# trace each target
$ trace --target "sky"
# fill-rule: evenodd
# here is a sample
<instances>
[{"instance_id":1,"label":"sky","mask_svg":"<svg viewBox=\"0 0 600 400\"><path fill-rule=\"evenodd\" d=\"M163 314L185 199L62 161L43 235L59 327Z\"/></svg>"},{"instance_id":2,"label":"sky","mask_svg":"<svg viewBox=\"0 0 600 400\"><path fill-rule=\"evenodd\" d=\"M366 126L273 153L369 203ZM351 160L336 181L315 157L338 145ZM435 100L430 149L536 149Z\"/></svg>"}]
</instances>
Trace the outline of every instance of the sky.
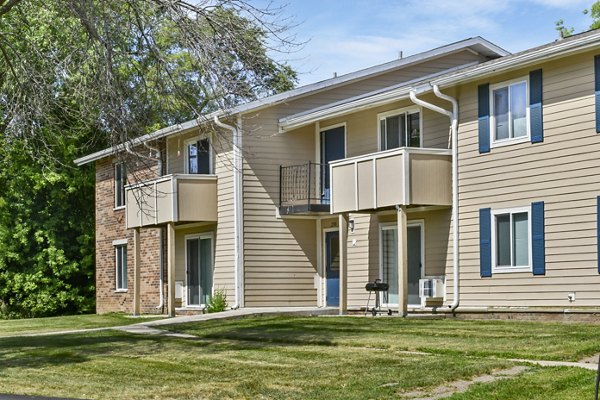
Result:
<instances>
[{"instance_id":1,"label":"sky","mask_svg":"<svg viewBox=\"0 0 600 400\"><path fill-rule=\"evenodd\" d=\"M299 72L299 86L305 85L333 77L334 72L340 75L397 59L401 50L404 57L471 37L480 36L511 52L516 52L556 40L558 36L554 22L563 18L566 26L575 28L575 33L587 30L591 22L590 16L582 14L582 10L591 6L594 0L506 0L502 1L484 0L286 0L270 0L274 6L286 5L282 14L293 19L291 31L303 45L290 54L274 54L275 59L284 60ZM264 0L251 0L259 4Z\"/></svg>"}]
</instances>

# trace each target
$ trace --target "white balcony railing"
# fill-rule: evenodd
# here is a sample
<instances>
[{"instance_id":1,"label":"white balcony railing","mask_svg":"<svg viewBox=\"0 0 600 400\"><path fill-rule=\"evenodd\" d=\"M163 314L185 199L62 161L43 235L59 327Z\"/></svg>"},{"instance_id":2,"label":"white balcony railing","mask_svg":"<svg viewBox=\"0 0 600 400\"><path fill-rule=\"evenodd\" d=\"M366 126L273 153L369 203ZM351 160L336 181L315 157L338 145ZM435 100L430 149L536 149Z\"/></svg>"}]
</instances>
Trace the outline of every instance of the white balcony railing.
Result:
<instances>
[{"instance_id":1,"label":"white balcony railing","mask_svg":"<svg viewBox=\"0 0 600 400\"><path fill-rule=\"evenodd\" d=\"M399 148L340 160L330 163L331 186L332 190L331 213L374 210L397 205L451 205L451 150L422 148Z\"/></svg>"},{"instance_id":2,"label":"white balcony railing","mask_svg":"<svg viewBox=\"0 0 600 400\"><path fill-rule=\"evenodd\" d=\"M156 226L171 222L217 222L217 179L216 175L172 174L153 180L126 186L126 209L127 229L148 226Z\"/></svg>"}]
</instances>

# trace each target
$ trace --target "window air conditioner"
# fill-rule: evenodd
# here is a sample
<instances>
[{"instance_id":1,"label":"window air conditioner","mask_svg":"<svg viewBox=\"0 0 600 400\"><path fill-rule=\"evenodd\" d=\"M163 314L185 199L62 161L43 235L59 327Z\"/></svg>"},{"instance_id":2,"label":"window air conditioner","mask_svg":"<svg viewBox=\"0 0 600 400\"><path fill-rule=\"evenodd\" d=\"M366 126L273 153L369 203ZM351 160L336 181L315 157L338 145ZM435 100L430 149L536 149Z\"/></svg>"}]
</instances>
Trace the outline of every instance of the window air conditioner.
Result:
<instances>
[{"instance_id":1,"label":"window air conditioner","mask_svg":"<svg viewBox=\"0 0 600 400\"><path fill-rule=\"evenodd\" d=\"M427 306L431 304L431 300L435 300L437 302L443 301L445 288L444 280L439 278L430 278L426 279L419 279L419 294L421 301L423 307Z\"/></svg>"}]
</instances>

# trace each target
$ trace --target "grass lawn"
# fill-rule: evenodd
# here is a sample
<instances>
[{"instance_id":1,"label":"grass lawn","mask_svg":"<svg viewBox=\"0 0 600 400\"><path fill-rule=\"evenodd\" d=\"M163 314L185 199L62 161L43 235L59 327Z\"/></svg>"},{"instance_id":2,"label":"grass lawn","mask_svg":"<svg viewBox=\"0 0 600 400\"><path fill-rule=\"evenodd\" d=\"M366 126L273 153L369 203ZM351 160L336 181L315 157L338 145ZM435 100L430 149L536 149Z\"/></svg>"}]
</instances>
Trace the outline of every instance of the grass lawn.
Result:
<instances>
[{"instance_id":1,"label":"grass lawn","mask_svg":"<svg viewBox=\"0 0 600 400\"><path fill-rule=\"evenodd\" d=\"M90 398L149 399L374 399L401 398L404 393L417 390L425 391L458 379L466 379L515 365L505 357L523 357L573 359L600 351L600 340L595 326L508 322L440 320L436 321L403 320L398 318L355 318L321 317L315 318L264 317L211 321L167 327L171 329L196 335L196 339L137 335L114 331L106 331L80 334L0 339L0 392ZM527 372L509 380L475 385L464 394L456 395L452 399L537 399L592 398L595 373L579 369L531 367ZM426 351L425 355L408 353L404 350Z\"/></svg>"},{"instance_id":2,"label":"grass lawn","mask_svg":"<svg viewBox=\"0 0 600 400\"><path fill-rule=\"evenodd\" d=\"M129 325L149 320L148 318L135 318L125 314L119 313L113 313L100 315L92 314L42 318L4 320L0 319L0 337L5 336L11 336L32 333L36 333L82 329L117 326ZM149 319L156 319L162 317L152 317Z\"/></svg>"}]
</instances>

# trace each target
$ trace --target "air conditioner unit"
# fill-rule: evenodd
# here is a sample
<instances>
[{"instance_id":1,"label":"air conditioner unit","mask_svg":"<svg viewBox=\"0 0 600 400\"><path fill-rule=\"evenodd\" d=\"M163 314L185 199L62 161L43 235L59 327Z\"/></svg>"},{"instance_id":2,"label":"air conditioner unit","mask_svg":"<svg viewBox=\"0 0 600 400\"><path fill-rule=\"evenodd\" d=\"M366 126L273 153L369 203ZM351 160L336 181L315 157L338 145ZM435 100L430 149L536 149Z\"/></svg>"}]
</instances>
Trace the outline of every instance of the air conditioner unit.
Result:
<instances>
[{"instance_id":1,"label":"air conditioner unit","mask_svg":"<svg viewBox=\"0 0 600 400\"><path fill-rule=\"evenodd\" d=\"M426 279L419 279L419 295L421 299L421 305L424 307L429 306L433 304L441 303L444 297L445 287L444 280L439 278L430 278Z\"/></svg>"}]
</instances>

